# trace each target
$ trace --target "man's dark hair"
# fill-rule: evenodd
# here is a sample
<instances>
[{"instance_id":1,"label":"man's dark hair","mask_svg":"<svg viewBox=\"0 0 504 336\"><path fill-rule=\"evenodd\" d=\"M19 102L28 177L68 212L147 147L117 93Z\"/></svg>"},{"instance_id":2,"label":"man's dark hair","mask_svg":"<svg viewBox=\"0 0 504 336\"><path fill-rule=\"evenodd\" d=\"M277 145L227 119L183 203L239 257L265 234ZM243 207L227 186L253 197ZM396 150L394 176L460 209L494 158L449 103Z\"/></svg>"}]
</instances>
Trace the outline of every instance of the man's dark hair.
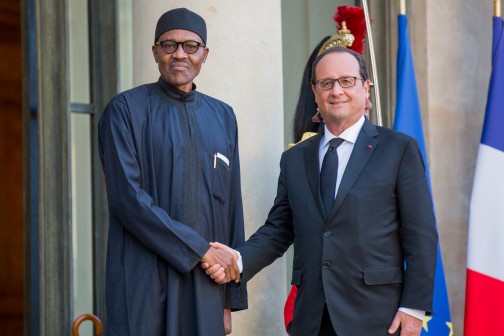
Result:
<instances>
[{"instance_id":1,"label":"man's dark hair","mask_svg":"<svg viewBox=\"0 0 504 336\"><path fill-rule=\"evenodd\" d=\"M350 54L354 56L358 62L360 70L360 75L363 80L368 80L369 78L366 66L364 59L362 55L348 48L342 47L336 46L338 47L333 47L326 50L318 56L314 61L312 67L312 75L311 79L313 84L315 83L316 79L315 71L318 64L322 58L328 54L336 52L345 52Z\"/></svg>"}]
</instances>

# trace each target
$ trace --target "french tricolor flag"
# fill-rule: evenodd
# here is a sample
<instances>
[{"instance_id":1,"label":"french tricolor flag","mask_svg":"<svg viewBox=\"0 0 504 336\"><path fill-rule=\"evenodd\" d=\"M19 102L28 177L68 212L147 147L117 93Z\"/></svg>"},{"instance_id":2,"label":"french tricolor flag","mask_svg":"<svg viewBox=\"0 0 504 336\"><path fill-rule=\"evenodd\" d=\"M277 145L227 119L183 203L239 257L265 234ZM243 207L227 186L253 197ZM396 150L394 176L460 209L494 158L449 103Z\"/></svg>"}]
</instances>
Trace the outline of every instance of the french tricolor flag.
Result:
<instances>
[{"instance_id":1,"label":"french tricolor flag","mask_svg":"<svg viewBox=\"0 0 504 336\"><path fill-rule=\"evenodd\" d=\"M478 153L471 201L469 221L465 319L464 332L465 336L495 335L504 335L504 45L503 22L502 17L493 17L492 71L481 141Z\"/></svg>"}]
</instances>

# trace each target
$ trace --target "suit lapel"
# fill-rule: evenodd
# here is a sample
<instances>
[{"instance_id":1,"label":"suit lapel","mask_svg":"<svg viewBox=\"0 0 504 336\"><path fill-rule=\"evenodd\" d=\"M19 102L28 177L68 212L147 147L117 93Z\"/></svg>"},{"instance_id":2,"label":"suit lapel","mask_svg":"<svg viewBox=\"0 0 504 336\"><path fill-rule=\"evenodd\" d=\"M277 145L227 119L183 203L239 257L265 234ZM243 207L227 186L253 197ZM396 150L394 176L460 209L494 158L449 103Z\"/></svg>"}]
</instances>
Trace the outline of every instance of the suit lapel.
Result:
<instances>
[{"instance_id":1,"label":"suit lapel","mask_svg":"<svg viewBox=\"0 0 504 336\"><path fill-rule=\"evenodd\" d=\"M367 118L358 136L351 155L340 184L330 217L334 216L334 215L343 202L346 196L352 187L374 151L378 143L377 137L378 133L376 126L371 123Z\"/></svg>"},{"instance_id":2,"label":"suit lapel","mask_svg":"<svg viewBox=\"0 0 504 336\"><path fill-rule=\"evenodd\" d=\"M309 184L318 208L324 218L326 218L325 212L323 208L322 200L320 194L320 184L319 161L319 148L320 142L323 132L319 132L318 134L308 139L310 142L305 149L304 152L305 165Z\"/></svg>"}]
</instances>

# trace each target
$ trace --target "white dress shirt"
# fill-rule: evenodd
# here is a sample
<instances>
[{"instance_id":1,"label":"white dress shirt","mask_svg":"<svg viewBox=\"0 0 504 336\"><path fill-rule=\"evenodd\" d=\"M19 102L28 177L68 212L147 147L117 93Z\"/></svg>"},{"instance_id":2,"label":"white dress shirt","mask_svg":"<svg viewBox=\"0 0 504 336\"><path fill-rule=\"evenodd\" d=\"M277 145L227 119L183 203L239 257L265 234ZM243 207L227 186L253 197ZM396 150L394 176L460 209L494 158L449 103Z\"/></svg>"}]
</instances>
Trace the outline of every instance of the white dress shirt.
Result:
<instances>
[{"instance_id":1,"label":"white dress shirt","mask_svg":"<svg viewBox=\"0 0 504 336\"><path fill-rule=\"evenodd\" d=\"M338 160L338 171L335 192L335 198L337 193L341 180L347 165L355 143L363 125L365 120L363 115L356 123L342 132L338 137L344 140L337 148ZM329 147L330 140L337 137L330 132L324 123L324 134L321 139L319 149L319 172L321 169L324 157Z\"/></svg>"}]
</instances>

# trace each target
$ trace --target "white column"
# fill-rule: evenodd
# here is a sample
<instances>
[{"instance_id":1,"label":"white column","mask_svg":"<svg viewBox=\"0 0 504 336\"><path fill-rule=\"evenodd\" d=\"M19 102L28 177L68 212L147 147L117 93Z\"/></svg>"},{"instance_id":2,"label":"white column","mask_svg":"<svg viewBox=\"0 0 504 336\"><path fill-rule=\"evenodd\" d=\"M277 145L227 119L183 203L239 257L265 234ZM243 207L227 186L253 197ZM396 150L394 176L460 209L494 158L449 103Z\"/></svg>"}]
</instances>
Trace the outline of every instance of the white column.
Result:
<instances>
[{"instance_id":1,"label":"white column","mask_svg":"<svg viewBox=\"0 0 504 336\"><path fill-rule=\"evenodd\" d=\"M159 74L151 52L156 22L161 14L172 8L185 7L201 15L206 20L208 33L207 44L210 50L208 58L195 82L200 91L230 104L234 109L238 120L242 177L242 186L247 238L263 223L275 197L280 155L283 150L283 113L281 11L280 0L242 1L223 0L211 3L200 1L169 1L157 2L132 0L133 40L133 85L156 81ZM285 334L283 323L283 307L287 293L285 279L285 261L282 257L249 282L249 310L233 314L233 335L269 335L276 336Z\"/></svg>"},{"instance_id":2,"label":"white column","mask_svg":"<svg viewBox=\"0 0 504 336\"><path fill-rule=\"evenodd\" d=\"M424 134L426 141L438 230L449 299L454 335L463 335L467 244L467 225L475 165L482 129L491 68L492 15L493 1L450 0L442 1L429 0L427 1L407 1L408 15L408 26L412 40L413 54L423 116Z\"/></svg>"}]
</instances>

